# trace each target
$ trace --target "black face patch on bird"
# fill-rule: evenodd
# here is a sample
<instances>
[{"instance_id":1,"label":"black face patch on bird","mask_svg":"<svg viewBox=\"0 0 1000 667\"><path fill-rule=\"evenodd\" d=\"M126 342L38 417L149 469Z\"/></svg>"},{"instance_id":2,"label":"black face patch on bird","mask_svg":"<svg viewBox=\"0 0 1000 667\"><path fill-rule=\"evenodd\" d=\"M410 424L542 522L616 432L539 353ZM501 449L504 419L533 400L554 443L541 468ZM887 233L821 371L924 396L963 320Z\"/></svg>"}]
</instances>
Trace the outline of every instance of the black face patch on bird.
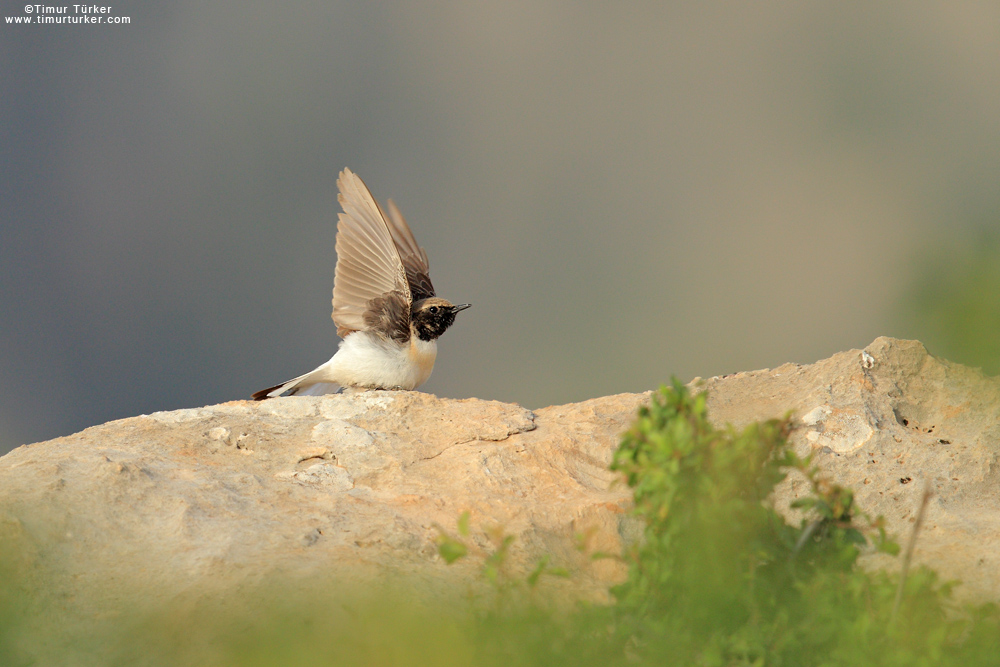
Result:
<instances>
[{"instance_id":1,"label":"black face patch on bird","mask_svg":"<svg viewBox=\"0 0 1000 667\"><path fill-rule=\"evenodd\" d=\"M454 323L457 313L469 307L468 303L457 306L443 299L434 297L415 302L411 311L411 326L414 334L424 341L432 341L439 337Z\"/></svg>"}]
</instances>

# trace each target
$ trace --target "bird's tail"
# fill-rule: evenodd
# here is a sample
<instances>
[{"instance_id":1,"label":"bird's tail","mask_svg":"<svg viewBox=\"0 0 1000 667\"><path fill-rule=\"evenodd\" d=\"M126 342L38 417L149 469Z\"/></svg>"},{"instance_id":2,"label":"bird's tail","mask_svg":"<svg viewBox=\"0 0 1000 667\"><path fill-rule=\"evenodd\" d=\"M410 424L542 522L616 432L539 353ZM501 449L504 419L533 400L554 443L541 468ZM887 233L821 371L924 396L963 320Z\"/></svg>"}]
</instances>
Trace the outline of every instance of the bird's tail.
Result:
<instances>
[{"instance_id":1,"label":"bird's tail","mask_svg":"<svg viewBox=\"0 0 1000 667\"><path fill-rule=\"evenodd\" d=\"M259 391L252 394L253 400L258 401L279 396L287 392L289 396L313 396L336 393L341 389L340 385L330 382L316 381L315 376L322 367L311 372L274 386Z\"/></svg>"}]
</instances>

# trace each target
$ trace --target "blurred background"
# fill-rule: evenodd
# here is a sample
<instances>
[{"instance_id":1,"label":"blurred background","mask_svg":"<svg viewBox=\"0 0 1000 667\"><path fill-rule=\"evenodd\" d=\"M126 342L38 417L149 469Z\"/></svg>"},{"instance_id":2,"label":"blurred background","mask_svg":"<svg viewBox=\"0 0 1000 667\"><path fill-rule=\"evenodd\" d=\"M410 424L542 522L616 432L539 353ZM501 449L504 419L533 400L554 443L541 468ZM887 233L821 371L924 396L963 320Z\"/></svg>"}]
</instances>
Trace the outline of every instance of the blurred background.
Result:
<instances>
[{"instance_id":1,"label":"blurred background","mask_svg":"<svg viewBox=\"0 0 1000 667\"><path fill-rule=\"evenodd\" d=\"M505 2L501 3L116 2L111 15L131 18L128 25L2 25L0 44L0 234L0 452L120 417L229 401L311 369L332 356L338 341L330 316L338 170L349 165L381 199L394 198L429 253L435 287L447 299L475 304L442 339L435 374L422 389L439 395L516 401L530 408L652 388L665 381L812 361L867 344L880 335L922 339L933 353L998 372L1000 263L1000 3ZM25 16L23 6L9 5L6 16Z\"/></svg>"}]
</instances>

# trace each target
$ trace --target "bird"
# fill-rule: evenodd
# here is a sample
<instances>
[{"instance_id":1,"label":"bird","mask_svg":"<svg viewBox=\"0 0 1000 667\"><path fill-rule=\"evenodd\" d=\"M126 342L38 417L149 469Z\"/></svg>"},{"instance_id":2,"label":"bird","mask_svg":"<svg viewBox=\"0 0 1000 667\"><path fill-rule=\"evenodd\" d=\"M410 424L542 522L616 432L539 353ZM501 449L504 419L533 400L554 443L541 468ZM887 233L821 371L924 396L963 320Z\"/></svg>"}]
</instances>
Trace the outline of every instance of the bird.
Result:
<instances>
[{"instance_id":1,"label":"bird","mask_svg":"<svg viewBox=\"0 0 1000 667\"><path fill-rule=\"evenodd\" d=\"M337 259L334 275L332 318L342 339L332 359L308 373L252 394L253 399L259 401L283 395L319 395L336 392L345 387L392 390L413 390L426 382L432 372L437 353L437 340L454 322L457 314L472 304L454 304L437 296L429 275L429 264L426 251L418 245L409 226L392 200L388 200L388 215L377 202L364 182L347 167L338 177L338 200L343 210L339 215L335 247Z\"/></svg>"}]
</instances>

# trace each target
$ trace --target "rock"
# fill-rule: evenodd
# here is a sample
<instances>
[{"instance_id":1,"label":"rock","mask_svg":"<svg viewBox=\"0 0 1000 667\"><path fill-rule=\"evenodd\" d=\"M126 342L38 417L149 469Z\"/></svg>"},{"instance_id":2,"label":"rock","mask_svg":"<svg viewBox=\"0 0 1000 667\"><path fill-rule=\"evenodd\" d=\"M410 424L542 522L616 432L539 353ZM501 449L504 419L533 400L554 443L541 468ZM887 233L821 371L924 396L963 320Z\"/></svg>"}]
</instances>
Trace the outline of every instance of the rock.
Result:
<instances>
[{"instance_id":1,"label":"rock","mask_svg":"<svg viewBox=\"0 0 1000 667\"><path fill-rule=\"evenodd\" d=\"M496 531L515 537L506 566L513 575L524 576L544 555L574 571L571 581L555 584L574 597L606 599L608 586L624 577L624 566L613 560L590 561L586 551L618 552L640 532L628 514L630 494L607 469L620 435L649 394L625 394L533 411L493 401L440 399L421 392L377 392L232 403L118 420L52 441L23 446L0 458L0 540L19 543L27 579L46 577L45 593L71 615L98 617L122 608L140 584L149 604L208 595L214 590L253 585L283 576L306 582L317 577L355 581L400 575L431 591L454 590L476 579L485 557L495 550ZM714 422L740 424L793 412L800 425L792 440L801 452L813 451L829 476L854 488L863 510L888 517L890 529L906 539L925 484L934 491L914 558L966 583L963 589L979 597L1000 599L997 451L1000 446L1000 387L976 371L930 357L920 343L879 338L865 350L845 352L808 366L794 365L698 381L710 393L709 410ZM469 556L449 566L438 556L435 541L442 529L454 534L461 513L470 513ZM805 490L801 480L788 479L776 495L781 507Z\"/></svg>"},{"instance_id":2,"label":"rock","mask_svg":"<svg viewBox=\"0 0 1000 667\"><path fill-rule=\"evenodd\" d=\"M422 392L376 392L238 402L118 420L68 437L21 447L0 458L0 525L23 538L45 572L45 589L56 601L85 617L128 605L138 582L147 603L184 599L283 577L353 581L399 575L427 583L427 590L466 590L453 580L475 581L486 556L496 550L488 534L496 527L516 538L507 563L511 573L524 576L545 553L580 572L571 585L582 595L596 599L606 595L606 582L622 576L622 566L612 561L591 562L574 548L573 533L591 534L591 549L618 550L627 519L628 495L622 488L608 490L614 477L607 469L617 436L644 399L642 395L614 396L533 413L519 406L475 399L443 400ZM461 513L470 513L469 557L449 567L437 554L436 540L442 529L454 534Z\"/></svg>"},{"instance_id":3,"label":"rock","mask_svg":"<svg viewBox=\"0 0 1000 667\"><path fill-rule=\"evenodd\" d=\"M779 416L790 409L798 418L799 428L793 439L800 454L814 452L815 459L831 479L854 490L859 507L872 516L883 515L902 546L909 539L925 487L933 493L915 546L914 561L935 568L945 580L962 580L956 594L967 599L1000 601L1000 467L1000 378L985 378L978 370L932 357L919 342L881 337L865 349L845 352L808 366L786 364L775 369L743 373L709 380L703 384L709 392L709 413L713 420L741 425L757 419ZM791 478L778 488L777 502L780 507L806 492L804 480ZM894 558L869 556L863 561L869 566L897 566Z\"/></svg>"}]
</instances>

